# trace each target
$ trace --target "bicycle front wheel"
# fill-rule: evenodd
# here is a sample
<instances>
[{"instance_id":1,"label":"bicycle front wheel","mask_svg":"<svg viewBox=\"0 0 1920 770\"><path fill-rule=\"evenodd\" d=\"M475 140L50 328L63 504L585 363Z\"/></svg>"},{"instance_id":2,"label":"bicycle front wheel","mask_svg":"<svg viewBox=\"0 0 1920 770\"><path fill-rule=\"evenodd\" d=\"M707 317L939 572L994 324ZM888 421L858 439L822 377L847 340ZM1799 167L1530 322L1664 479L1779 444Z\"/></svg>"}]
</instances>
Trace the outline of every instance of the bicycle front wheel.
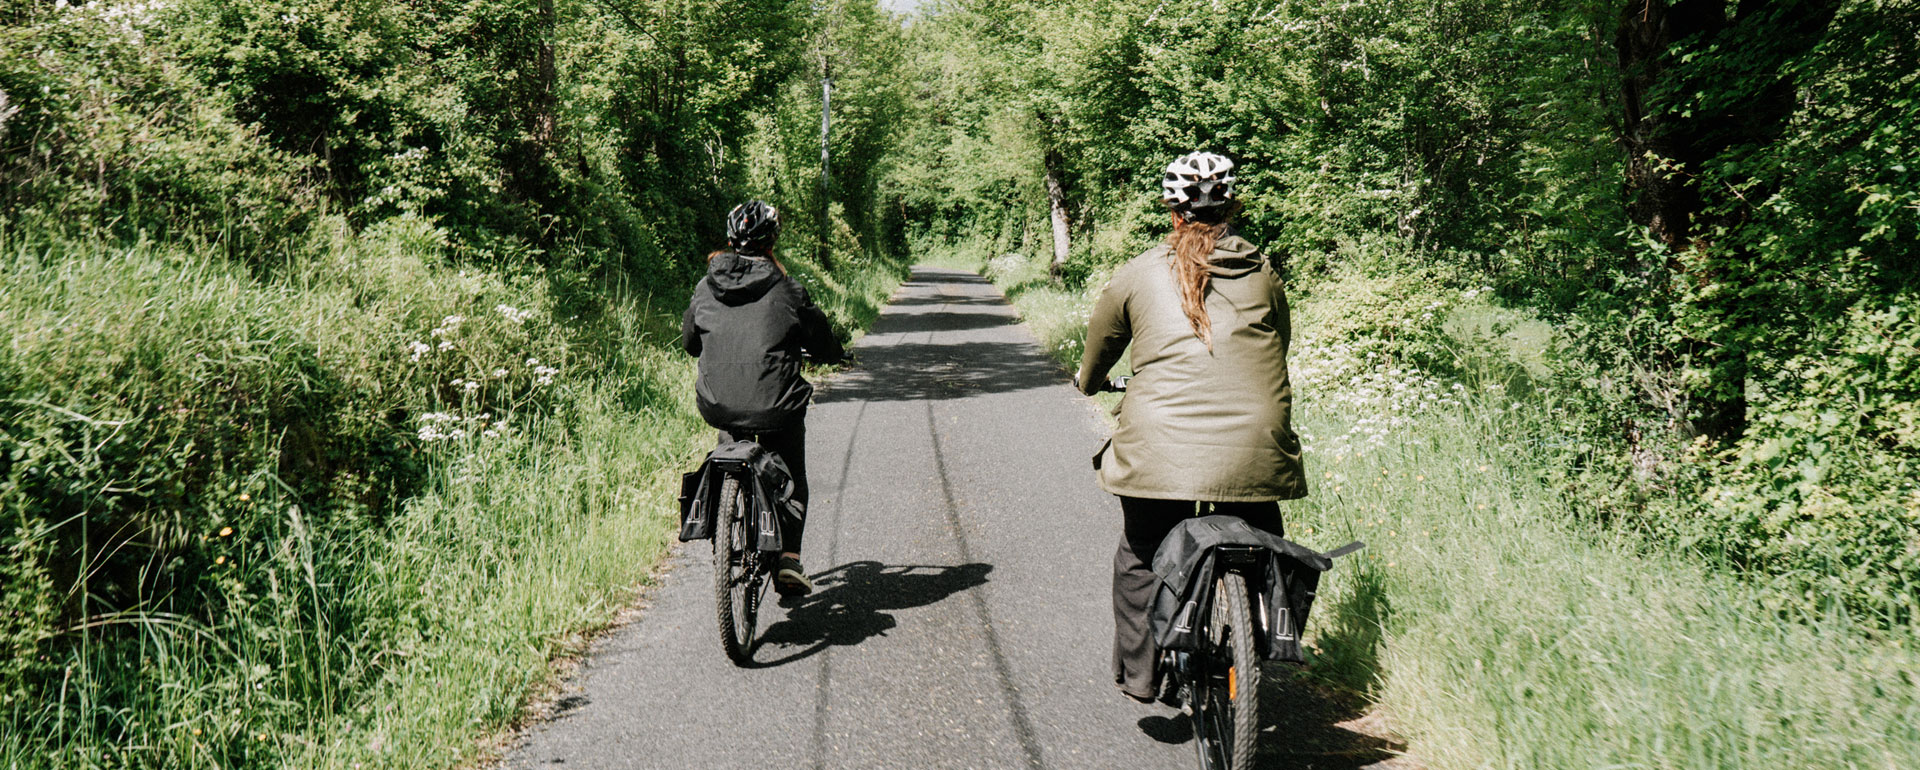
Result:
<instances>
[{"instance_id":1,"label":"bicycle front wheel","mask_svg":"<svg viewBox=\"0 0 1920 770\"><path fill-rule=\"evenodd\" d=\"M1261 673L1248 591L1243 576L1229 572L1217 579L1211 614L1201 650L1195 655L1190 710L1201 767L1210 770L1252 767L1257 736L1259 692Z\"/></svg>"},{"instance_id":2,"label":"bicycle front wheel","mask_svg":"<svg viewBox=\"0 0 1920 770\"><path fill-rule=\"evenodd\" d=\"M737 664L745 665L751 659L758 607L766 582L760 554L748 538L745 504L738 479L730 474L724 479L720 492L714 531L712 560L713 564L716 614L723 649L728 658Z\"/></svg>"}]
</instances>

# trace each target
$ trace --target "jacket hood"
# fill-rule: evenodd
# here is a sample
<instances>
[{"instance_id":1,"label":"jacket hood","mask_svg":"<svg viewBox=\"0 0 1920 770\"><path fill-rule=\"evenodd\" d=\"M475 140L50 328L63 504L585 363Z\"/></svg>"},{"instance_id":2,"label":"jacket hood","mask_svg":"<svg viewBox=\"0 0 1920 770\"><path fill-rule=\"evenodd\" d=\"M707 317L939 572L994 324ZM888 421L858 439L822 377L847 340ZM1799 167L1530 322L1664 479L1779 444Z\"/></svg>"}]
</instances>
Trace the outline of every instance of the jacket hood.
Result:
<instances>
[{"instance_id":1,"label":"jacket hood","mask_svg":"<svg viewBox=\"0 0 1920 770\"><path fill-rule=\"evenodd\" d=\"M1240 236L1236 230L1229 229L1226 234L1217 240L1214 250L1208 257L1210 275L1217 278L1237 278L1259 270L1264 260L1257 247Z\"/></svg>"},{"instance_id":2,"label":"jacket hood","mask_svg":"<svg viewBox=\"0 0 1920 770\"><path fill-rule=\"evenodd\" d=\"M1216 278L1230 279L1241 277L1259 270L1266 260L1257 247L1239 235L1237 230L1230 227L1216 242L1215 247L1208 257L1210 275ZM1168 258L1172 258L1170 242L1162 246L1167 249Z\"/></svg>"},{"instance_id":3,"label":"jacket hood","mask_svg":"<svg viewBox=\"0 0 1920 770\"><path fill-rule=\"evenodd\" d=\"M726 305L741 305L757 300L778 284L783 277L770 259L743 256L732 252L724 252L713 257L709 262L708 280L713 289L715 297Z\"/></svg>"}]
</instances>

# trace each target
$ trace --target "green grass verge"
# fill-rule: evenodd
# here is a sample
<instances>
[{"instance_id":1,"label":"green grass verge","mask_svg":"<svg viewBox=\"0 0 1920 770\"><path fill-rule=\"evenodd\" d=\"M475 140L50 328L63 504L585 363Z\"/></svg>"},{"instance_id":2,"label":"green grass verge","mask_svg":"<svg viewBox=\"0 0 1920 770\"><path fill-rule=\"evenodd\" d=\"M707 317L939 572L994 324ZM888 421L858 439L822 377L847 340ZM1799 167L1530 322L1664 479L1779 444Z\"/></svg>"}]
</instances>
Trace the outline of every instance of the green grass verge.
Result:
<instances>
[{"instance_id":1,"label":"green grass verge","mask_svg":"<svg viewBox=\"0 0 1920 770\"><path fill-rule=\"evenodd\" d=\"M1327 549L1354 538L1370 544L1358 558L1342 561L1324 582L1312 625L1312 677L1377 701L1423 762L1433 768L1900 768L1920 766L1920 634L1910 628L1875 635L1840 620L1783 617L1769 608L1765 589L1624 533L1580 521L1550 479L1542 444L1557 435L1557 416L1546 403L1519 399L1492 377L1458 390L1403 369L1382 381L1337 345L1316 342L1315 318L1337 318L1352 309L1315 304L1353 293L1330 285L1296 297L1295 377L1314 493L1286 509L1291 535ZM1030 326L1063 363L1075 365L1091 293L1052 286L1035 265L1010 263L990 268ZM1514 359L1513 352L1487 348L1507 344L1537 355L1537 324L1495 342L1471 333L1477 320L1500 312L1481 305L1462 308L1453 345L1466 358ZM1413 399L1393 396L1395 382L1412 383Z\"/></svg>"},{"instance_id":2,"label":"green grass verge","mask_svg":"<svg viewBox=\"0 0 1920 770\"><path fill-rule=\"evenodd\" d=\"M405 224L335 239L268 276L176 247L95 244L8 235L0 301L0 442L4 442L7 610L0 640L32 653L0 692L0 768L216 767L435 768L467 763L489 750L485 739L512 724L574 639L611 621L651 574L672 538L677 476L712 439L692 405L693 362L677 349L685 289L642 294L571 277L446 264L431 230ZM868 325L903 273L888 261L846 255L832 275L794 265L831 317L851 327Z\"/></svg>"}]
</instances>

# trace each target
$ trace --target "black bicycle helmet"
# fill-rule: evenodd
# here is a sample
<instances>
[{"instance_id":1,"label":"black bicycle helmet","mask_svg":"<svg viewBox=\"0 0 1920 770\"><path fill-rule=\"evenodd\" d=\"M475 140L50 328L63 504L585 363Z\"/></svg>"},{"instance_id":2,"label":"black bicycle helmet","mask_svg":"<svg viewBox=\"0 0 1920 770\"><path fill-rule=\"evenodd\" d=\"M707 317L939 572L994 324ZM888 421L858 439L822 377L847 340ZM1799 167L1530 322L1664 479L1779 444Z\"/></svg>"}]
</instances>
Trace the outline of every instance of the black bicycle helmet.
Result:
<instances>
[{"instance_id":1,"label":"black bicycle helmet","mask_svg":"<svg viewBox=\"0 0 1920 770\"><path fill-rule=\"evenodd\" d=\"M780 227L779 217L777 209L760 200L750 200L732 209L727 218L727 235L729 246L742 253L763 254L769 252L777 237Z\"/></svg>"}]
</instances>

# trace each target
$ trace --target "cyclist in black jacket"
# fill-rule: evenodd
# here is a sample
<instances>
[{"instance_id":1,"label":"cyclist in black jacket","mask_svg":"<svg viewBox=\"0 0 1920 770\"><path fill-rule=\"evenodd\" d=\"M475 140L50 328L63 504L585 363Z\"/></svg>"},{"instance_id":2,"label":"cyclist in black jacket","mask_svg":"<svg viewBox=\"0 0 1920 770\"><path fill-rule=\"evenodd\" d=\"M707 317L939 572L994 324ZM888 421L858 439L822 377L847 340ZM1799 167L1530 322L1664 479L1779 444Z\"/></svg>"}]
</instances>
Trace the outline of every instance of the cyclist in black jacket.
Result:
<instances>
[{"instance_id":1,"label":"cyclist in black jacket","mask_svg":"<svg viewBox=\"0 0 1920 770\"><path fill-rule=\"evenodd\" d=\"M813 389L800 373L803 351L818 361L833 364L845 356L824 313L811 301L806 290L786 274L771 252L779 230L778 210L754 199L737 207L728 215L728 248L709 254L708 276L698 284L683 318L682 343L688 353L699 358L696 403L706 422L719 429L720 443L751 438L781 458L791 470L802 518L785 523L786 547L775 574L775 589L784 595L803 595L813 590L799 559L808 491L805 464L805 414Z\"/></svg>"}]
</instances>

